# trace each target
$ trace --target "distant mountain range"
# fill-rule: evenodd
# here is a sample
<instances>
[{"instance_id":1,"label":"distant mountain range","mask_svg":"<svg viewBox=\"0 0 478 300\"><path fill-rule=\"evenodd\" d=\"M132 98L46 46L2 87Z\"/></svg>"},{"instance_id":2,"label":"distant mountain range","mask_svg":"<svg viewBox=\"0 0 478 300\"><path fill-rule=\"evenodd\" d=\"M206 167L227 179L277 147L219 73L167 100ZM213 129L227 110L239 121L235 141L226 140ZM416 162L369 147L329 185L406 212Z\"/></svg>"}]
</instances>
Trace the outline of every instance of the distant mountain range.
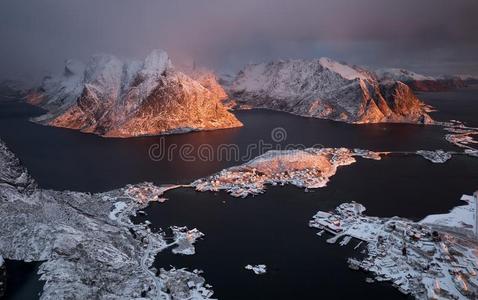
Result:
<instances>
[{"instance_id":1,"label":"distant mountain range","mask_svg":"<svg viewBox=\"0 0 478 300\"><path fill-rule=\"evenodd\" d=\"M25 95L28 102L46 109L47 113L32 120L41 124L74 129L107 137L125 137L179 133L193 131L238 127L243 125L227 108L264 108L283 111L303 116L321 118L352 123L402 122L427 124L433 122L428 113L431 109L415 96L414 91L444 91L478 83L478 77L464 75L431 77L406 70L393 68L373 70L325 58L306 60L282 60L265 63L248 65L235 76L225 77L218 81L212 72L194 68L178 68L173 66L166 52L156 49L142 61L131 60L125 61L111 55L94 55L87 64L72 60L66 61L63 74L46 77L40 87L28 90L24 84L14 81L3 81L0 86L3 95L9 97Z\"/></svg>"},{"instance_id":2,"label":"distant mountain range","mask_svg":"<svg viewBox=\"0 0 478 300\"><path fill-rule=\"evenodd\" d=\"M59 127L69 128L108 137L124 137L178 133L200 130L209 130L243 126L223 105L220 100L226 96L223 90L213 83L215 76L208 74L196 75L196 80L174 68L166 52L156 49L142 61L123 61L112 55L94 55L86 65L72 60L67 61L62 75L54 77L47 77L40 88L29 94L28 101L49 110L47 114L34 119L38 123Z\"/></svg>"},{"instance_id":3,"label":"distant mountain range","mask_svg":"<svg viewBox=\"0 0 478 300\"><path fill-rule=\"evenodd\" d=\"M405 122L410 123L431 123L432 121L428 114L429 108L416 97L411 89L404 83L394 80L382 80L373 72L363 68L338 62L328 58L309 60L284 60L267 63L249 65L238 74L226 87L230 97L230 105L240 108L266 108L284 111L303 116L329 119L353 123Z\"/></svg>"},{"instance_id":4,"label":"distant mountain range","mask_svg":"<svg viewBox=\"0 0 478 300\"><path fill-rule=\"evenodd\" d=\"M445 91L458 88L462 88L472 84L478 84L478 77L469 75L444 75L435 77L422 75L405 69L390 68L386 69L382 69L376 70L377 78L382 81L387 80L400 81L406 84L416 91L430 92L441 91Z\"/></svg>"}]
</instances>

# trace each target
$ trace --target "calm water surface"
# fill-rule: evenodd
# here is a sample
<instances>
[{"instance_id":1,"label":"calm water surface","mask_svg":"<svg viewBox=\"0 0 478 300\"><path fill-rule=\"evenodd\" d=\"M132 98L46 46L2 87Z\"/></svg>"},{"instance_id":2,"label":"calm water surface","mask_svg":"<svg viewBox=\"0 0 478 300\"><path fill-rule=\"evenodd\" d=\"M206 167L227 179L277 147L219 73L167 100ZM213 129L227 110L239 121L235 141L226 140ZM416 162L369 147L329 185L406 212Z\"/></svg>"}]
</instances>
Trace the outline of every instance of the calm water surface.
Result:
<instances>
[{"instance_id":1,"label":"calm water surface","mask_svg":"<svg viewBox=\"0 0 478 300\"><path fill-rule=\"evenodd\" d=\"M404 124L389 124L353 125L330 121L299 117L284 113L262 110L240 111L236 112L237 116L244 124L243 128L205 132L201 132L163 137L146 137L126 139L108 139L67 129L47 127L29 122L27 118L40 113L39 109L24 104L2 103L0 107L0 136L20 158L42 187L61 190L65 189L92 192L106 191L132 183L150 181L157 184L166 183L188 183L195 179L209 175L227 167L241 163L267 150L258 146L260 142L281 149L290 144L294 145L301 144L305 146L322 145L328 147L356 147L373 150L394 151L414 151L418 149L437 149L456 150L457 148L443 139L445 133L441 127ZM164 150L190 143L193 150L192 155L197 155L201 145L208 144L215 150L222 145L236 145L239 150L239 159L218 159L216 154L211 160L184 161L179 156L179 151L172 151L172 160L152 161L149 155L150 148L155 145L164 145ZM271 132L276 128L284 128L287 138L278 144L271 139ZM247 155L250 145L255 145L251 155Z\"/></svg>"},{"instance_id":2,"label":"calm water surface","mask_svg":"<svg viewBox=\"0 0 478 300\"><path fill-rule=\"evenodd\" d=\"M11 260L5 260L6 272L6 289L4 299L7 300L15 300L34 299L38 298L42 291L43 287L43 282L39 281L39 275L37 275L38 269L41 263L42 262L27 262Z\"/></svg>"},{"instance_id":3,"label":"calm water surface","mask_svg":"<svg viewBox=\"0 0 478 300\"><path fill-rule=\"evenodd\" d=\"M178 189L166 193L169 200L164 203L153 203L146 209L147 217L137 217L135 221L150 220L154 228L166 228L172 225L196 227L207 235L196 244L197 255L191 256L177 256L168 251L158 254L155 267L182 267L203 269L206 281L214 286L215 295L222 299L308 299L312 298L347 299L354 297L374 299L388 299L405 298L388 284L365 284L366 273L348 270L346 262L348 256L359 255L359 251L353 249L358 241L353 241L346 247L325 243L326 236L318 237L316 231L308 228L308 222L317 210L329 210L346 201L363 202L369 215L386 216L397 215L417 220L431 213L445 212L457 204L461 194L474 192L478 187L478 159L465 156L458 156L444 164L434 164L417 156L391 155L380 161L360 159L356 164L340 168L327 187L307 193L295 187L270 187L265 194L244 199L231 198L226 193L198 193L191 189ZM276 147L284 147L288 144L321 145L332 147L356 147L373 150L394 151L414 151L420 149L461 150L444 140L444 131L441 127L399 124L352 125L329 121L298 117L283 113L262 110L238 111L236 116L245 124L243 128L160 137L147 137L128 139L107 139L70 130L46 127L29 122L27 118L39 114L41 110L26 105L4 101L0 105L0 136L18 156L43 188L95 192L111 190L128 184L149 181L156 183L186 183L244 161L247 147L261 140ZM203 144L210 144L214 150L222 144L237 144L241 155L238 160L213 159L209 161L184 162L176 153L171 160L154 161L147 155L151 146L163 142L165 146L191 144L194 150ZM461 119L472 126L478 112L477 91L466 90L447 93L421 94L421 98L441 110L433 116L440 120ZM245 264L268 264L268 274L257 276L244 269ZM285 129L288 138L278 143L271 140L271 131L278 127ZM460 103L466 110L460 119ZM254 149L253 154L259 154L261 149Z\"/></svg>"}]
</instances>

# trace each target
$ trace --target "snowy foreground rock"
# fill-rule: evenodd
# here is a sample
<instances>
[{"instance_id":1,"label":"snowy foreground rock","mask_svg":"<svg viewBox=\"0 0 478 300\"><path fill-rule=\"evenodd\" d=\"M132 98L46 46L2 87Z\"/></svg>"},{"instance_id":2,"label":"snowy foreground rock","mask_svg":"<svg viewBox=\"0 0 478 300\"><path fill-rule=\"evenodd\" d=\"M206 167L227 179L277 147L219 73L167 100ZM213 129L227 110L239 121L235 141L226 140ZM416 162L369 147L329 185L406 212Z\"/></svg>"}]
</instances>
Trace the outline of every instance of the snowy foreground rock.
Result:
<instances>
[{"instance_id":1,"label":"snowy foreground rock","mask_svg":"<svg viewBox=\"0 0 478 300\"><path fill-rule=\"evenodd\" d=\"M173 233L175 244L175 248L171 251L176 254L189 255L195 255L195 250L194 243L205 235L203 233L196 229L189 230L187 227L172 226L171 229Z\"/></svg>"},{"instance_id":2,"label":"snowy foreground rock","mask_svg":"<svg viewBox=\"0 0 478 300\"><path fill-rule=\"evenodd\" d=\"M360 157L377 160L381 160L380 153L358 149L352 150L345 148L310 148L303 150L271 150L242 165L229 168L209 177L194 181L191 185L195 187L197 191L215 191L224 190L236 197L246 197L264 192L266 185L281 185L290 184L307 189L324 187L332 176L336 173L338 167L352 164L357 161L354 157Z\"/></svg>"},{"instance_id":3,"label":"snowy foreground rock","mask_svg":"<svg viewBox=\"0 0 478 300\"><path fill-rule=\"evenodd\" d=\"M425 150L420 150L416 152L417 154L434 163L444 163L450 159L452 158L452 154L444 151L442 150L429 151Z\"/></svg>"},{"instance_id":4,"label":"snowy foreground rock","mask_svg":"<svg viewBox=\"0 0 478 300\"><path fill-rule=\"evenodd\" d=\"M40 299L128 299L141 297L155 299L207 299L212 295L212 291L204 285L204 279L196 272L190 272L186 270L160 270L159 277L151 267L157 253L171 246L177 246L189 254L194 253L193 243L202 233L194 229L181 228L180 232L190 238L186 244L180 236L170 243L166 242L162 234L151 232L147 224L133 224L129 218L152 201L159 200L164 192L177 186L166 186L158 187L151 184L130 185L120 189L104 193L92 194L76 192L47 190L39 189L15 156L0 142L0 218L2 225L0 232L0 255L7 259L30 261L44 261L40 267L41 280L46 283Z\"/></svg>"},{"instance_id":5,"label":"snowy foreground rock","mask_svg":"<svg viewBox=\"0 0 478 300\"><path fill-rule=\"evenodd\" d=\"M465 154L476 157L478 157L478 140L474 139L478 136L478 128L468 127L463 124L459 121L454 120L445 124L445 131L451 132L445 136L446 140L460 148L464 149Z\"/></svg>"},{"instance_id":6,"label":"snowy foreground rock","mask_svg":"<svg viewBox=\"0 0 478 300\"><path fill-rule=\"evenodd\" d=\"M362 269L375 275L375 281L386 281L390 282L403 293L411 295L418 299L478 299L478 246L476 222L477 193L474 197L463 195L462 199L467 204L455 208L447 214L429 216L419 222L415 222L398 217L388 218L371 217L362 215L366 208L357 203L343 203L333 212L319 211L309 223L310 227L326 231L335 236L327 241L333 243L343 237L348 243L352 237L361 240L355 248L359 248L362 241L367 243L364 259L350 258L348 260L350 268L355 270Z\"/></svg>"},{"instance_id":7,"label":"snowy foreground rock","mask_svg":"<svg viewBox=\"0 0 478 300\"><path fill-rule=\"evenodd\" d=\"M29 102L41 106L50 112L33 120L39 123L59 127L75 129L108 137L124 137L178 133L199 130L209 130L243 126L233 114L229 113L220 101L226 94L215 81L215 76L195 73L196 80L174 68L167 54L160 50L155 50L142 61L123 61L112 55L94 55L86 66L79 62L71 60L67 61L63 73L59 76L46 78L40 88L28 96Z\"/></svg>"},{"instance_id":8,"label":"snowy foreground rock","mask_svg":"<svg viewBox=\"0 0 478 300\"><path fill-rule=\"evenodd\" d=\"M245 268L246 270L250 270L254 272L254 274L259 275L265 274L267 271L267 266L263 264L258 264L260 265L246 265Z\"/></svg>"},{"instance_id":9,"label":"snowy foreground rock","mask_svg":"<svg viewBox=\"0 0 478 300\"><path fill-rule=\"evenodd\" d=\"M407 85L399 81L393 80L386 80L380 81L374 73L363 68L342 63L326 58L310 60L289 60L251 65L242 70L226 88L230 97L230 101L239 108L266 108L288 112L299 115L355 123L403 122L410 123L433 123L427 112L431 109L418 99Z\"/></svg>"}]
</instances>

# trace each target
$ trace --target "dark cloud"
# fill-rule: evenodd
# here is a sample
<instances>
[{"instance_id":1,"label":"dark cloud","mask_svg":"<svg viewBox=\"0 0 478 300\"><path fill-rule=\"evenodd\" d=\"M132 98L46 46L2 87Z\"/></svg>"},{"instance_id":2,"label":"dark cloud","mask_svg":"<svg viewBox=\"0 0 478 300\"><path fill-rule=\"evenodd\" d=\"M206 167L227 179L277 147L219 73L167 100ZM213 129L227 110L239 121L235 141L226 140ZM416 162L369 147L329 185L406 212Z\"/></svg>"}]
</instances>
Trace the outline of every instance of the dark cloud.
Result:
<instances>
[{"instance_id":1,"label":"dark cloud","mask_svg":"<svg viewBox=\"0 0 478 300\"><path fill-rule=\"evenodd\" d=\"M198 62L221 70L236 69L244 63L280 58L329 56L354 63L375 66L395 66L413 68L419 71L434 73L450 72L478 73L478 17L478 0L349 0L121 0L1 0L0 5L0 41L0 76L28 75L34 77L51 70L59 69L64 59L74 57L85 59L93 53L102 52L114 53L123 56L143 56L153 48L164 48L178 60L187 57L194 57Z\"/></svg>"}]
</instances>

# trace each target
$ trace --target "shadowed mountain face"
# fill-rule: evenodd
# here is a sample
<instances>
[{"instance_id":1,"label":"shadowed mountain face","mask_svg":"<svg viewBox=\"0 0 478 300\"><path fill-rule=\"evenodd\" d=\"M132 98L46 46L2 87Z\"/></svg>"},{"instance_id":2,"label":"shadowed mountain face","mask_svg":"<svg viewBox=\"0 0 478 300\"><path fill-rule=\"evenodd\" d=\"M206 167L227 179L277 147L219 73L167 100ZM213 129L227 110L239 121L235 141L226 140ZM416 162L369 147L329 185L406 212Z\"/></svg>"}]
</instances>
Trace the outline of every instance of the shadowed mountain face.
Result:
<instances>
[{"instance_id":1,"label":"shadowed mountain face","mask_svg":"<svg viewBox=\"0 0 478 300\"><path fill-rule=\"evenodd\" d=\"M180 72L173 67L168 56L164 51L155 50L143 62L137 61L125 62L111 55L94 55L86 66L76 61L67 61L64 72L61 76L46 78L41 88L30 95L28 102L39 105L48 110L48 113L34 120L45 125L75 129L108 137L125 137L164 134L237 127L243 125L219 102L225 93L221 90L209 89L210 83L205 85ZM215 80L207 76L201 76L210 80Z\"/></svg>"},{"instance_id":2,"label":"shadowed mountain face","mask_svg":"<svg viewBox=\"0 0 478 300\"><path fill-rule=\"evenodd\" d=\"M240 107L261 107L284 111L303 116L314 117L354 123L370 123L393 122L416 123L428 123L433 122L427 113L428 109L421 101L417 99L410 88L406 85L397 81L387 81L379 82L375 73L359 67L337 62L327 58L312 60L296 60L278 61L265 64L250 65L240 72L228 87L228 91L235 104Z\"/></svg>"}]
</instances>

